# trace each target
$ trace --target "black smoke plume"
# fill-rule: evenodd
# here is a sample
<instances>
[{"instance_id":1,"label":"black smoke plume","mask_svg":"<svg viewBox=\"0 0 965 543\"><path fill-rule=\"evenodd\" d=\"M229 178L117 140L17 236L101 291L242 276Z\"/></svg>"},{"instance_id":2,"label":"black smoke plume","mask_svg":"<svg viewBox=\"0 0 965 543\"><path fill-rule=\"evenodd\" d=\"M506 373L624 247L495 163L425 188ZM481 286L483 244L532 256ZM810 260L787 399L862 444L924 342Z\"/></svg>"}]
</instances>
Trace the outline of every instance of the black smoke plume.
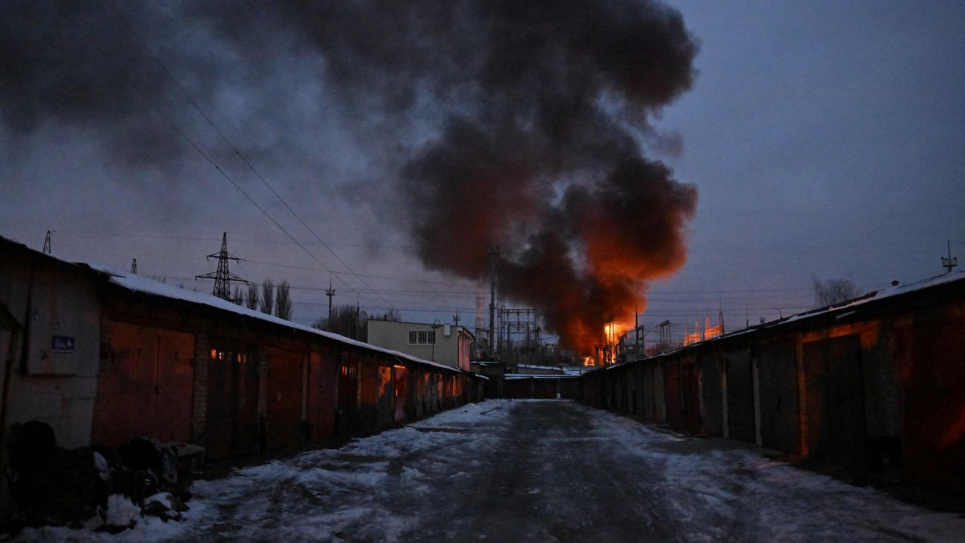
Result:
<instances>
[{"instance_id":1,"label":"black smoke plume","mask_svg":"<svg viewBox=\"0 0 965 543\"><path fill-rule=\"evenodd\" d=\"M410 235L416 253L426 267L478 280L489 275L488 251L500 247L499 280L504 298L542 309L548 328L558 332L564 344L586 350L599 342L605 321L627 319L634 307L643 308L646 281L674 272L685 259L684 230L697 205L694 187L677 182L666 165L643 156L647 142L657 140L649 119L692 86L697 45L677 11L650 0L537 0L208 2L177 4L13 1L0 4L0 119L8 132L27 134L46 124L99 128L114 151L129 163L163 163L183 152L184 144L158 114L177 93L171 79L141 44L147 41L203 107L210 107L219 88L281 76L278 66L295 64L319 80L374 141L373 147L387 150L372 158L391 171L398 219Z\"/></svg>"},{"instance_id":2,"label":"black smoke plume","mask_svg":"<svg viewBox=\"0 0 965 543\"><path fill-rule=\"evenodd\" d=\"M692 86L697 46L677 12L654 2L585 0L573 2L544 1L412 2L393 4L387 17L379 3L354 2L349 9L338 3L322 8L295 8L289 13L327 60L328 75L346 96L379 104L389 116L436 115L438 128L407 156L400 168L400 199L407 204L404 218L420 259L429 268L481 279L488 273L487 250L500 247L499 282L506 298L542 308L548 327L559 333L564 344L586 350L599 343L607 320L626 321L635 306L644 307L642 292L648 279L669 274L682 265L686 253L682 230L696 208L695 188L676 182L667 166L643 157L640 146L649 131L648 118ZM367 29L349 23L360 18L373 22Z\"/></svg>"}]
</instances>

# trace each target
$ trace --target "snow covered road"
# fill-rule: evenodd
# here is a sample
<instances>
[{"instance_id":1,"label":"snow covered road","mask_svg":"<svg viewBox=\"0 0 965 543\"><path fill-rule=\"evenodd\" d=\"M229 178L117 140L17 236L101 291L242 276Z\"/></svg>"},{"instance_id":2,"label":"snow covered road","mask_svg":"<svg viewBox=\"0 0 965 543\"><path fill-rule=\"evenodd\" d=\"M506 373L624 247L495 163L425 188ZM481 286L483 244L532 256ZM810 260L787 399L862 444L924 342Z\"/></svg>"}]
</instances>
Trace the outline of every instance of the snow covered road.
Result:
<instances>
[{"instance_id":1,"label":"snow covered road","mask_svg":"<svg viewBox=\"0 0 965 543\"><path fill-rule=\"evenodd\" d=\"M196 482L185 522L165 524L156 519L144 519L133 529L115 536L62 529L32 530L21 535L25 541L497 541L965 541L965 517L910 506L872 489L853 487L833 479L763 458L726 440L686 439L655 431L640 423L567 401L489 401L446 412L413 425L355 441L337 450L320 450L242 470L220 480Z\"/></svg>"}]
</instances>

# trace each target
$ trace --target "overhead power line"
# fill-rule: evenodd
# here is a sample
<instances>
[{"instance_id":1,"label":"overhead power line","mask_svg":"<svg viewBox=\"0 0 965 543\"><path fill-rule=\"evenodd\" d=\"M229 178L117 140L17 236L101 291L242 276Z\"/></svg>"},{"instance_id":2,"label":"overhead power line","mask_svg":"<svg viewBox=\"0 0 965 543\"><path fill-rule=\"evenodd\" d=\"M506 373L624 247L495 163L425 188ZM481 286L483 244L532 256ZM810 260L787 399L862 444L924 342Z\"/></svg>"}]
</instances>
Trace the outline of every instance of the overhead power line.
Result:
<instances>
[{"instance_id":1,"label":"overhead power line","mask_svg":"<svg viewBox=\"0 0 965 543\"><path fill-rule=\"evenodd\" d=\"M194 108L227 144L245 165L284 206L297 220L325 249L355 277L365 286L371 288L366 281L347 264L300 216L252 164L231 140L204 111L193 97L172 74L141 38L128 19L116 7L111 0L104 0L110 8L124 23L126 27L140 47L173 83L178 87ZM321 264L322 263L302 245L297 244L315 260ZM344 281L342 281L350 291L360 294ZM392 303L376 293L385 303ZM277 222L272 219L274 223L284 230ZM322 264L327 271L331 272L328 267ZM290 237L295 240L286 230L285 232ZM237 184L231 183L237 188Z\"/></svg>"},{"instance_id":2,"label":"overhead power line","mask_svg":"<svg viewBox=\"0 0 965 543\"><path fill-rule=\"evenodd\" d=\"M327 266L308 250L246 192L206 153L200 147L185 131L156 105L152 102L152 109L163 119L206 161L214 167L223 178L227 181L250 202L270 221L309 256L325 269L330 271ZM89 40L100 55L117 67L117 63L93 40ZM143 96L143 91L135 84L134 89ZM116 12L111 4L111 10ZM345 285L351 290L351 286ZM61 16L65 15L61 11Z\"/></svg>"}]
</instances>

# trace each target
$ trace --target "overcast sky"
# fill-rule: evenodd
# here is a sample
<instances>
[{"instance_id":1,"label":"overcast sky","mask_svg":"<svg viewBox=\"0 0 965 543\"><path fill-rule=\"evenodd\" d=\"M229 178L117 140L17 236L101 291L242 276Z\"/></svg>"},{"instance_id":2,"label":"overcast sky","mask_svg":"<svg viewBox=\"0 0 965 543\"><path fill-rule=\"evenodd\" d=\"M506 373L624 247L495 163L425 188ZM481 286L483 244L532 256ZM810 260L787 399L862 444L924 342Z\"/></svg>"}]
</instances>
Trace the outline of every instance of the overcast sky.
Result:
<instances>
[{"instance_id":1,"label":"overcast sky","mask_svg":"<svg viewBox=\"0 0 965 543\"><path fill-rule=\"evenodd\" d=\"M400 14L366 13L327 23L328 14L312 14L335 29L308 29L323 45L305 46L287 14L239 13L223 2L212 8L166 7L148 10L134 3L104 1L84 11L59 2L27 13L14 1L0 20L0 187L0 234L39 249L51 229L55 256L127 270L136 257L140 273L208 291L212 285L190 279L216 268L204 255L218 251L222 232L228 231L229 251L245 260L231 270L248 280L289 280L295 287L295 320L308 324L328 310L324 290L332 281L336 304L358 304L371 314L397 308L408 321L447 320L457 313L472 327L476 294L486 295L488 286L419 263L425 248L406 228L419 206L399 191L419 191L396 178L400 162L439 132L441 116L466 106L457 100L436 104L456 88L459 67L446 66L431 74L434 90L410 95L400 79L426 81L422 65L406 65L399 71L383 62L360 74L344 67L344 46L325 43L325 32L398 46L412 37L379 38L392 33ZM647 326L669 319L681 326L723 311L728 329L814 307L812 279L849 278L863 291L939 275L947 241L965 266L965 93L965 5L960 2L687 2L673 2L698 49L691 89L685 73L674 91L647 104L642 119L624 112L645 158L666 163L678 185L696 187L696 211L681 231L688 249L686 262L669 278L647 281ZM415 23L407 29L469 36L445 61L473 59L474 35L458 16L450 29ZM98 83L73 88L76 71ZM394 51L357 49L353 53L391 56ZM443 223L459 233L458 215ZM43 37L56 29L57 41Z\"/></svg>"}]
</instances>

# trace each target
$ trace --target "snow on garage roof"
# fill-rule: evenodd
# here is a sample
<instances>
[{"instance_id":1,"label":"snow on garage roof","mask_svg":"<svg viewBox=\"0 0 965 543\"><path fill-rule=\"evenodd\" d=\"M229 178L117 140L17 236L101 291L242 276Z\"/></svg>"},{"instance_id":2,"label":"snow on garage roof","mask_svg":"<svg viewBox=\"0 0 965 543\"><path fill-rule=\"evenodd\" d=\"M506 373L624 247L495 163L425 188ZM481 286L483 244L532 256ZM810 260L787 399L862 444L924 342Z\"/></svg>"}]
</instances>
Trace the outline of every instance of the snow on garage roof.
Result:
<instances>
[{"instance_id":1,"label":"snow on garage roof","mask_svg":"<svg viewBox=\"0 0 965 543\"><path fill-rule=\"evenodd\" d=\"M90 266L91 268L110 276L109 282L128 290L170 299L174 299L207 306L267 322L319 336L341 343L368 350L384 353L402 359L459 373L463 371L453 367L419 358L405 353L376 346L333 333L300 324L238 305L218 297L173 286L134 274L120 273L101 267Z\"/></svg>"},{"instance_id":2,"label":"snow on garage roof","mask_svg":"<svg viewBox=\"0 0 965 543\"><path fill-rule=\"evenodd\" d=\"M95 272L109 277L109 282L127 290L169 299L173 299L206 306L252 318L323 337L343 344L386 354L401 359L458 373L467 373L460 369L426 360L401 352L383 348L325 331L320 330L243 307L208 294L201 293L170 285L131 273L118 272L100 264L81 262L71 262L55 256L37 251L18 241L0 235L0 244L8 245L19 251L41 257L49 262L89 269Z\"/></svg>"},{"instance_id":3,"label":"snow on garage roof","mask_svg":"<svg viewBox=\"0 0 965 543\"><path fill-rule=\"evenodd\" d=\"M837 314L838 318L843 318L855 313L859 307L872 302L876 302L894 297L907 295L942 285L965 280L965 271L957 271L910 283L891 286L864 294L856 298L826 307L811 310L796 314L774 321L759 325L755 325L685 346L679 346L671 350L647 357L641 360L649 360L671 355L709 343L727 340L746 334L751 334L764 329L768 329L825 315ZM611 370L639 362L640 360L633 360L621 363L595 368L589 371Z\"/></svg>"}]
</instances>

